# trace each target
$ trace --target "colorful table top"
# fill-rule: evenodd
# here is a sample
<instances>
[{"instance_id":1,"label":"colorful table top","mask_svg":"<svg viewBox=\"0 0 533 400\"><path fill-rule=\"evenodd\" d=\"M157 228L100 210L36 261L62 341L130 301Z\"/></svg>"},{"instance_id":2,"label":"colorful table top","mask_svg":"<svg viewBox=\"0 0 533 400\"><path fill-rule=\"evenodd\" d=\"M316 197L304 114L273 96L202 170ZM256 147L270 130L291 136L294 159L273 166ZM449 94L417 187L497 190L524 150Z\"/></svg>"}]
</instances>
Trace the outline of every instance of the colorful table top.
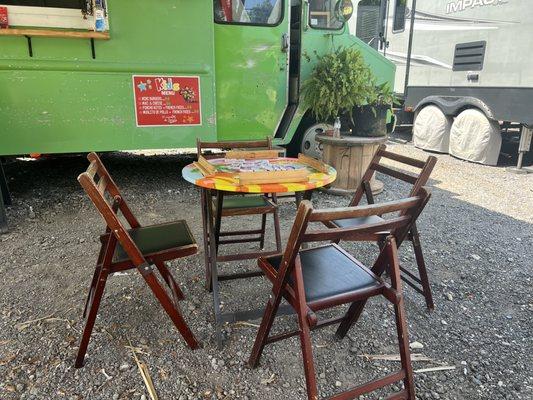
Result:
<instances>
[{"instance_id":1,"label":"colorful table top","mask_svg":"<svg viewBox=\"0 0 533 400\"><path fill-rule=\"evenodd\" d=\"M192 164L190 164L183 168L182 175L185 180L197 186L205 188L231 192L254 193L271 193L294 192L310 190L322 187L332 182L336 179L337 171L329 165L327 173L320 172L311 167L301 163L295 158L280 157L280 158L264 160L249 160L217 158L208 160L217 170L217 175L204 177L199 169ZM298 182L240 185L238 181L235 177L239 172L258 171L281 171L301 169L306 168L310 173L308 182Z\"/></svg>"}]
</instances>

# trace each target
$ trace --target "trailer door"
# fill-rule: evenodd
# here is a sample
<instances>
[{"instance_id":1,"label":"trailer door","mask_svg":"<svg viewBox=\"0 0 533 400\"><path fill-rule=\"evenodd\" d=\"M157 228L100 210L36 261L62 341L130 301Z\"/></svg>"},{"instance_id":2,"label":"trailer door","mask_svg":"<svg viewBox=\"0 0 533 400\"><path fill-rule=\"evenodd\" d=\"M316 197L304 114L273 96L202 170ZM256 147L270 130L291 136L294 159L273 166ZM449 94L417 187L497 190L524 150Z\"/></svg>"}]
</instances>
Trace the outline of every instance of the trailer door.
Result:
<instances>
[{"instance_id":1,"label":"trailer door","mask_svg":"<svg viewBox=\"0 0 533 400\"><path fill-rule=\"evenodd\" d=\"M217 116L217 131L219 140L259 138L274 134L288 104L288 74L289 34L289 0L213 0L215 27L215 49Z\"/></svg>"}]
</instances>

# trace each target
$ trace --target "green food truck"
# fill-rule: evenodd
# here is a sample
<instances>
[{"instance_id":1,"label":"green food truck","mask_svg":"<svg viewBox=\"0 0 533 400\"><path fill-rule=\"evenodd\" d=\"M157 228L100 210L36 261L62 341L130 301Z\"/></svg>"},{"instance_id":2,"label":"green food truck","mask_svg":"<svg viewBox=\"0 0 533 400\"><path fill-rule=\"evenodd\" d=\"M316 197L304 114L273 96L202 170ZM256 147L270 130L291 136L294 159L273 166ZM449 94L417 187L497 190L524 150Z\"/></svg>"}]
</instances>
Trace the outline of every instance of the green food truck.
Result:
<instances>
[{"instance_id":1,"label":"green food truck","mask_svg":"<svg viewBox=\"0 0 533 400\"><path fill-rule=\"evenodd\" d=\"M279 145L289 145L293 151L312 152L316 145L314 137L324 126L323 121L316 121L301 104L300 87L312 70L317 54L324 54L339 46L354 47L360 50L379 81L393 83L395 66L375 50L349 34L345 18L354 9L350 0L0 0L0 156L15 155L193 147L197 137L208 140L253 139L272 135Z\"/></svg>"}]
</instances>

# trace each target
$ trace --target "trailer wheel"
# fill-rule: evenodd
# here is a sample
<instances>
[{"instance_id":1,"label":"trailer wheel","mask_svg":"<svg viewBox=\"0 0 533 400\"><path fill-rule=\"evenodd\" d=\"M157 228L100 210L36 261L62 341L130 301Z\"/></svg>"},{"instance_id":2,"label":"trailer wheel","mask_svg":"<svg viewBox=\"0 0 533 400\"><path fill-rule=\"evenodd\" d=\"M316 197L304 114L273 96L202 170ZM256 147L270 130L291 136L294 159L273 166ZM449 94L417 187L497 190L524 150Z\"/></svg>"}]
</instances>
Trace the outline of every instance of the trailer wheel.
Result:
<instances>
[{"instance_id":1,"label":"trailer wheel","mask_svg":"<svg viewBox=\"0 0 533 400\"><path fill-rule=\"evenodd\" d=\"M312 121L299 127L293 139L288 147L288 155L295 157L298 153L302 153L306 155L320 160L322 156L322 148L320 144L316 139L317 134L322 134L334 128L330 125L325 123L319 123Z\"/></svg>"},{"instance_id":2,"label":"trailer wheel","mask_svg":"<svg viewBox=\"0 0 533 400\"><path fill-rule=\"evenodd\" d=\"M456 117L451 129L450 136L450 154L461 159L486 165L497 165L502 142L500 123L488 119L484 113L477 109L468 109L463 111Z\"/></svg>"},{"instance_id":3,"label":"trailer wheel","mask_svg":"<svg viewBox=\"0 0 533 400\"><path fill-rule=\"evenodd\" d=\"M449 147L450 132L453 120L453 118L446 116L438 106L434 105L428 105L421 109L415 116L413 127L413 138L414 146L426 150L444 153L448 153Z\"/></svg>"}]
</instances>

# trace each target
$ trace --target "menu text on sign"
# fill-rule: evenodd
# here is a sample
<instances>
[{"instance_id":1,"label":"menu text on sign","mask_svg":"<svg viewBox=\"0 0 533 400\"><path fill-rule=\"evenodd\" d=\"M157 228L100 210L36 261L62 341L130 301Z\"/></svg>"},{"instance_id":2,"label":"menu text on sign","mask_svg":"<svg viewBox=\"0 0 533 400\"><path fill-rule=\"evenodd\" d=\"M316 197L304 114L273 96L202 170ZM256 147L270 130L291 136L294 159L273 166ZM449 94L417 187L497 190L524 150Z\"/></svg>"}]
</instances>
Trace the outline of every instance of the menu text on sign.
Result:
<instances>
[{"instance_id":1,"label":"menu text on sign","mask_svg":"<svg viewBox=\"0 0 533 400\"><path fill-rule=\"evenodd\" d=\"M201 109L200 86L199 77L181 76L147 76L133 75L133 85L135 101L136 122L138 127L149 126L182 126L201 125Z\"/></svg>"}]
</instances>

